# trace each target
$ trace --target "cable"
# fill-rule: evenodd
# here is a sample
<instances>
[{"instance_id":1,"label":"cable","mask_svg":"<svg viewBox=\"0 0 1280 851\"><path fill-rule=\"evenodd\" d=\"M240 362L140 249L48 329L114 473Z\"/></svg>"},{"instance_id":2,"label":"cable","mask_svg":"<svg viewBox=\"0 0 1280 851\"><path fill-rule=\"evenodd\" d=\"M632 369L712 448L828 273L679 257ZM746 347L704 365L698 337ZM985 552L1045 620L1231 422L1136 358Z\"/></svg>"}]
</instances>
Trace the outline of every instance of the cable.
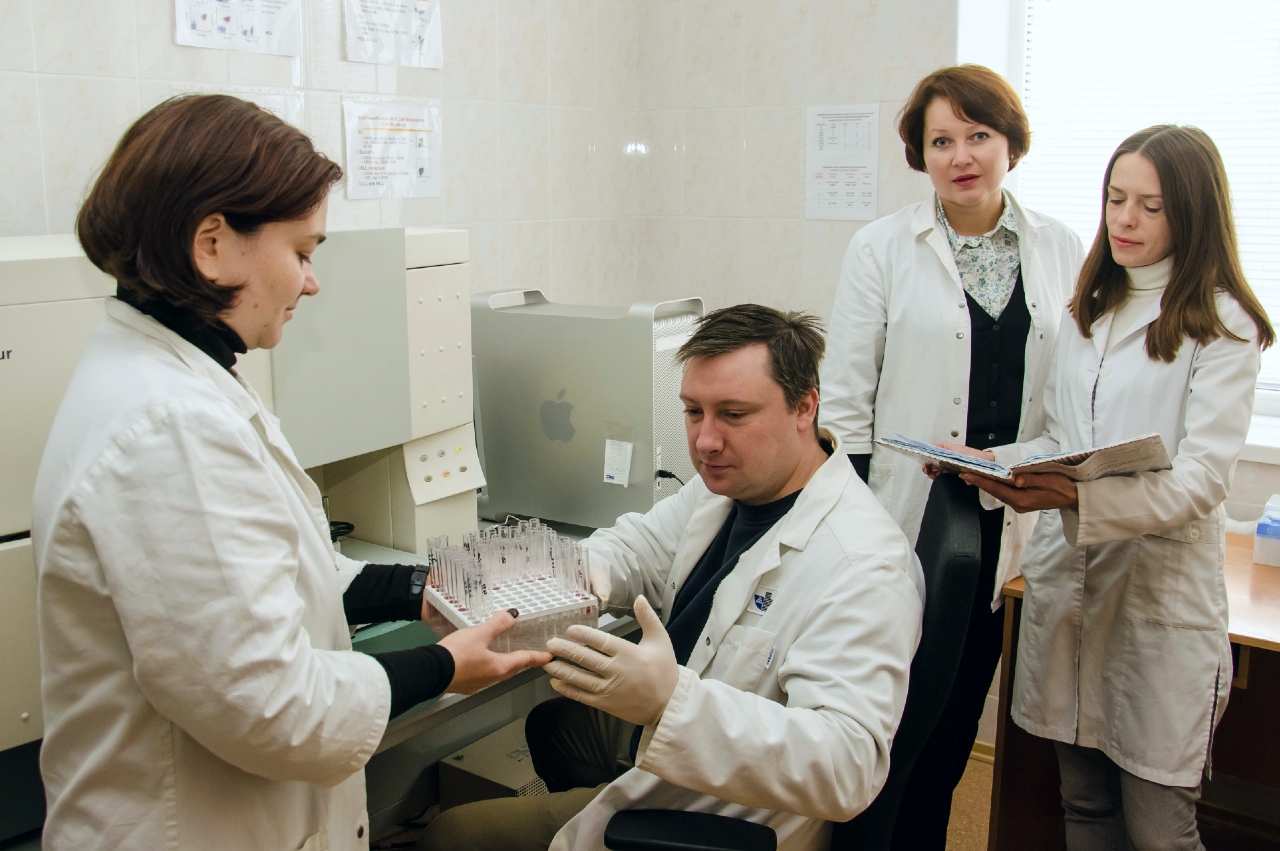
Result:
<instances>
[{"instance_id":1,"label":"cable","mask_svg":"<svg viewBox=\"0 0 1280 851\"><path fill-rule=\"evenodd\" d=\"M660 469L655 472L655 479L673 479L680 483L681 487L687 484L675 474L669 470Z\"/></svg>"}]
</instances>

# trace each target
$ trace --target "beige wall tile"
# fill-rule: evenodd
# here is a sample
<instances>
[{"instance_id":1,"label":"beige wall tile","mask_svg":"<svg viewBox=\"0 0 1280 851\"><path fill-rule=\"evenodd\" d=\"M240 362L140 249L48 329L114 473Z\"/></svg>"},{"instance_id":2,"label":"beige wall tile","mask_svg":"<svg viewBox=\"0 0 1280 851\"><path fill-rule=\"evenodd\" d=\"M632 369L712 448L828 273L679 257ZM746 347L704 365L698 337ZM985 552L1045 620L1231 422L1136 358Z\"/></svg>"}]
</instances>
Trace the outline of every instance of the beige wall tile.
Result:
<instances>
[{"instance_id":1,"label":"beige wall tile","mask_svg":"<svg viewBox=\"0 0 1280 851\"><path fill-rule=\"evenodd\" d=\"M133 0L33 0L34 18L34 43L37 70L46 73L104 76L135 76L137 72L137 46Z\"/></svg>"},{"instance_id":2,"label":"beige wall tile","mask_svg":"<svg viewBox=\"0 0 1280 851\"><path fill-rule=\"evenodd\" d=\"M340 189L330 196L328 215L328 227L334 229L373 228L382 226L382 211L380 201L376 199L367 199L351 200L346 198L345 192Z\"/></svg>"},{"instance_id":3,"label":"beige wall tile","mask_svg":"<svg viewBox=\"0 0 1280 851\"><path fill-rule=\"evenodd\" d=\"M680 111L642 112L638 115L637 141L641 146L637 168L637 214L647 216L675 216L681 214L683 205L683 169L684 157L683 124L684 113Z\"/></svg>"},{"instance_id":4,"label":"beige wall tile","mask_svg":"<svg viewBox=\"0 0 1280 851\"><path fill-rule=\"evenodd\" d=\"M443 96L451 98L494 101L497 97L497 11L496 0L442 0L441 21L444 40Z\"/></svg>"},{"instance_id":5,"label":"beige wall tile","mask_svg":"<svg viewBox=\"0 0 1280 851\"><path fill-rule=\"evenodd\" d=\"M472 293L492 291L501 289L501 262L502 250L501 237L502 225L495 223L457 225L469 231L470 253L469 257L470 285Z\"/></svg>"},{"instance_id":6,"label":"beige wall tile","mask_svg":"<svg viewBox=\"0 0 1280 851\"><path fill-rule=\"evenodd\" d=\"M36 71L34 43L33 11L32 6L34 0L0 0L0 71Z\"/></svg>"},{"instance_id":7,"label":"beige wall tile","mask_svg":"<svg viewBox=\"0 0 1280 851\"><path fill-rule=\"evenodd\" d=\"M6 117L0 124L0 236L36 235L46 233L46 212L41 161L41 140L37 76L33 74L13 72L0 72L0 114Z\"/></svg>"},{"instance_id":8,"label":"beige wall tile","mask_svg":"<svg viewBox=\"0 0 1280 851\"><path fill-rule=\"evenodd\" d=\"M804 214L804 180L806 149L805 128L806 108L799 106L789 107L755 108L744 110L743 216L769 218L802 218Z\"/></svg>"},{"instance_id":9,"label":"beige wall tile","mask_svg":"<svg viewBox=\"0 0 1280 851\"><path fill-rule=\"evenodd\" d=\"M798 218L785 219L743 219L742 224L741 277L739 285L730 291L731 303L757 303L783 310L810 307L796 303L798 296L803 294L805 266L804 261L805 239L804 221Z\"/></svg>"},{"instance_id":10,"label":"beige wall tile","mask_svg":"<svg viewBox=\"0 0 1280 851\"><path fill-rule=\"evenodd\" d=\"M499 104L498 109L499 133L498 139L501 188L501 218L506 221L549 219L549 112L546 106L518 104Z\"/></svg>"},{"instance_id":11,"label":"beige wall tile","mask_svg":"<svg viewBox=\"0 0 1280 851\"><path fill-rule=\"evenodd\" d=\"M599 266L598 247L598 228L596 219L566 219L551 221L551 289L549 296L553 301L570 304L597 304L599 296L598 279Z\"/></svg>"},{"instance_id":12,"label":"beige wall tile","mask_svg":"<svg viewBox=\"0 0 1280 851\"><path fill-rule=\"evenodd\" d=\"M739 109L687 111L684 116L685 161L683 214L693 216L736 216L742 213L743 155L743 110Z\"/></svg>"},{"instance_id":13,"label":"beige wall tile","mask_svg":"<svg viewBox=\"0 0 1280 851\"><path fill-rule=\"evenodd\" d=\"M452 100L443 100L442 105L442 192L444 204L443 216L445 222L477 222L496 221L501 218L501 165L498 141L498 105L491 102Z\"/></svg>"},{"instance_id":14,"label":"beige wall tile","mask_svg":"<svg viewBox=\"0 0 1280 851\"><path fill-rule=\"evenodd\" d=\"M633 300L653 300L684 296L684 283L689 279L683 256L684 232L682 219L674 217L643 218L638 221L637 242L637 281Z\"/></svg>"},{"instance_id":15,"label":"beige wall tile","mask_svg":"<svg viewBox=\"0 0 1280 851\"><path fill-rule=\"evenodd\" d=\"M549 96L551 105L589 108L596 106L598 81L596 47L597 0L550 0L549 25Z\"/></svg>"},{"instance_id":16,"label":"beige wall tile","mask_svg":"<svg viewBox=\"0 0 1280 851\"><path fill-rule=\"evenodd\" d=\"M639 208L637 196L643 191L637 183L641 156L638 149L637 136L638 115L634 111L602 110L593 111L594 133L594 162L592 186L593 202L590 208L594 216L617 217L635 214Z\"/></svg>"},{"instance_id":17,"label":"beige wall tile","mask_svg":"<svg viewBox=\"0 0 1280 851\"><path fill-rule=\"evenodd\" d=\"M877 71L879 96L885 100L906 100L916 83L929 72L956 63L957 35L957 0L896 0L891 3L880 3L875 27L878 49Z\"/></svg>"},{"instance_id":18,"label":"beige wall tile","mask_svg":"<svg viewBox=\"0 0 1280 851\"><path fill-rule=\"evenodd\" d=\"M830 316L844 255L854 233L867 223L860 222L828 221L810 220L805 222L805 264L802 294L797 297L796 302L827 320Z\"/></svg>"},{"instance_id":19,"label":"beige wall tile","mask_svg":"<svg viewBox=\"0 0 1280 851\"><path fill-rule=\"evenodd\" d=\"M596 70L598 81L596 106L603 109L622 109L633 110L639 108L639 46L640 4L632 0L597 0L596 13Z\"/></svg>"},{"instance_id":20,"label":"beige wall tile","mask_svg":"<svg viewBox=\"0 0 1280 851\"><path fill-rule=\"evenodd\" d=\"M344 128L341 103L341 93L310 91L305 98L305 130L318 150L345 167L345 149Z\"/></svg>"},{"instance_id":21,"label":"beige wall tile","mask_svg":"<svg viewBox=\"0 0 1280 851\"><path fill-rule=\"evenodd\" d=\"M308 88L335 91L374 93L378 92L376 64L349 62L344 60L341 2L305 3L303 7L306 20L304 31L306 42L304 51L305 83Z\"/></svg>"},{"instance_id":22,"label":"beige wall tile","mask_svg":"<svg viewBox=\"0 0 1280 851\"><path fill-rule=\"evenodd\" d=\"M682 263L684 274L676 278L679 288L665 293L666 298L702 297L708 311L736 303L743 267L741 239L744 220L737 218L685 218L680 220L683 229L682 250Z\"/></svg>"},{"instance_id":23,"label":"beige wall tile","mask_svg":"<svg viewBox=\"0 0 1280 851\"><path fill-rule=\"evenodd\" d=\"M684 9L683 58L684 90L684 106L691 108L715 108L741 106L743 102L744 44L744 0L687 0Z\"/></svg>"},{"instance_id":24,"label":"beige wall tile","mask_svg":"<svg viewBox=\"0 0 1280 851\"><path fill-rule=\"evenodd\" d=\"M501 289L538 289L549 295L551 282L550 273L550 225L549 221L505 223L501 225Z\"/></svg>"},{"instance_id":25,"label":"beige wall tile","mask_svg":"<svg viewBox=\"0 0 1280 851\"><path fill-rule=\"evenodd\" d=\"M548 88L549 0L497 0L497 15L498 97L499 101L548 104Z\"/></svg>"},{"instance_id":26,"label":"beige wall tile","mask_svg":"<svg viewBox=\"0 0 1280 851\"><path fill-rule=\"evenodd\" d=\"M228 59L228 81L233 84L284 88L299 87L303 84L302 58L294 57L239 52L234 55L234 59Z\"/></svg>"},{"instance_id":27,"label":"beige wall tile","mask_svg":"<svg viewBox=\"0 0 1280 851\"><path fill-rule=\"evenodd\" d=\"M380 218L381 225L387 227L414 227L437 226L443 224L443 207L442 198L434 197L424 198L391 198L379 200Z\"/></svg>"},{"instance_id":28,"label":"beige wall tile","mask_svg":"<svg viewBox=\"0 0 1280 851\"><path fill-rule=\"evenodd\" d=\"M143 78L219 83L228 81L228 62L230 57L239 55L227 51L175 45L175 4L169 3L157 8L158 4L152 0L135 0L135 11L137 46L137 74Z\"/></svg>"},{"instance_id":29,"label":"beige wall tile","mask_svg":"<svg viewBox=\"0 0 1280 851\"><path fill-rule=\"evenodd\" d=\"M682 73L682 25L685 3L653 1L640 4L638 12L638 106L645 110L675 109L683 105L684 80Z\"/></svg>"},{"instance_id":30,"label":"beige wall tile","mask_svg":"<svg viewBox=\"0 0 1280 851\"><path fill-rule=\"evenodd\" d=\"M554 218L582 218L594 214L594 208L600 203L596 178L597 156L595 149L596 118L593 110L552 107L550 112L550 215Z\"/></svg>"},{"instance_id":31,"label":"beige wall tile","mask_svg":"<svg viewBox=\"0 0 1280 851\"><path fill-rule=\"evenodd\" d=\"M134 79L79 77L41 75L38 81L45 189L50 233L71 233L76 212L122 133L138 114L138 86Z\"/></svg>"},{"instance_id":32,"label":"beige wall tile","mask_svg":"<svg viewBox=\"0 0 1280 851\"><path fill-rule=\"evenodd\" d=\"M628 306L638 300L637 291L637 277L639 220L633 217L597 219L597 243L598 271L596 303L605 305Z\"/></svg>"},{"instance_id":33,"label":"beige wall tile","mask_svg":"<svg viewBox=\"0 0 1280 851\"><path fill-rule=\"evenodd\" d=\"M396 85L393 91L400 96L424 97L440 97L443 91L443 75L442 70L434 69L407 67L397 67L393 69L396 73Z\"/></svg>"},{"instance_id":34,"label":"beige wall tile","mask_svg":"<svg viewBox=\"0 0 1280 851\"><path fill-rule=\"evenodd\" d=\"M880 99L877 64L880 60L879 45L885 36L877 30L877 7L894 4L877 3L872 0L822 0L810 6L813 15L811 51L812 60L808 97L810 104L831 104L872 102ZM905 54L914 50L913 41L909 38L893 44L891 48Z\"/></svg>"},{"instance_id":35,"label":"beige wall tile","mask_svg":"<svg viewBox=\"0 0 1280 851\"><path fill-rule=\"evenodd\" d=\"M806 103L811 70L814 12L815 0L746 0L744 7L744 103L749 106L795 105Z\"/></svg>"}]
</instances>

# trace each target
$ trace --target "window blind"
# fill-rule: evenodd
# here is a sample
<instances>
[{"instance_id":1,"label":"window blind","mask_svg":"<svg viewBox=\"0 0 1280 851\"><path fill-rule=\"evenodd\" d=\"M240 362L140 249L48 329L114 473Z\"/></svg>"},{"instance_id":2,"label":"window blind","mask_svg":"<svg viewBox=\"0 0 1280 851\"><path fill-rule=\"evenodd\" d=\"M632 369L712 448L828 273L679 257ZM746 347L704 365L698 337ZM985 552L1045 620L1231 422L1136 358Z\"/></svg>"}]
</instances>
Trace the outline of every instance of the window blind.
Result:
<instances>
[{"instance_id":1,"label":"window blind","mask_svg":"<svg viewBox=\"0 0 1280 851\"><path fill-rule=\"evenodd\" d=\"M1115 147L1132 132L1159 123L1192 124L1206 131L1219 147L1228 173L1244 271L1274 323L1280 323L1280 113L1280 2L1269 0L1085 0L1026 0L1024 101L1033 133L1032 149L1018 169L1020 199L1029 207L1064 221L1078 233L1088 249L1096 235L1102 213L1102 181L1106 164ZM1280 348L1264 353L1259 388L1280 390Z\"/></svg>"}]
</instances>

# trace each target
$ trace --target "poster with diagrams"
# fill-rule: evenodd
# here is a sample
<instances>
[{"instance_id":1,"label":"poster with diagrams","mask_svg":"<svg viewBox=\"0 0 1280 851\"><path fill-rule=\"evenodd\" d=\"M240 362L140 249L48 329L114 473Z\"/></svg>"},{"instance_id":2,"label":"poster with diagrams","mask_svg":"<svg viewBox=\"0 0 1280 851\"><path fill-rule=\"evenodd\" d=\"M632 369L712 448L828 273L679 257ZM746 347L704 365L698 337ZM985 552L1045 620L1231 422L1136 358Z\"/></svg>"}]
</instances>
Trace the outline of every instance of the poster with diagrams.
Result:
<instances>
[{"instance_id":1,"label":"poster with diagrams","mask_svg":"<svg viewBox=\"0 0 1280 851\"><path fill-rule=\"evenodd\" d=\"M812 106L808 108L806 175L806 219L875 220L877 211L877 174L879 105L875 103L837 106Z\"/></svg>"},{"instance_id":2,"label":"poster with diagrams","mask_svg":"<svg viewBox=\"0 0 1280 851\"><path fill-rule=\"evenodd\" d=\"M412 103L369 100L343 100L346 149L346 194L349 199L439 197L441 193L440 109L438 101Z\"/></svg>"},{"instance_id":3,"label":"poster with diagrams","mask_svg":"<svg viewBox=\"0 0 1280 851\"><path fill-rule=\"evenodd\" d=\"M305 132L304 121L304 93L298 90L248 86L222 86L210 84L173 83L172 90L175 95L183 93L228 94L256 104L292 125Z\"/></svg>"},{"instance_id":4,"label":"poster with diagrams","mask_svg":"<svg viewBox=\"0 0 1280 851\"><path fill-rule=\"evenodd\" d=\"M301 0L175 0L176 22L175 42L180 45L292 56L301 56Z\"/></svg>"},{"instance_id":5,"label":"poster with diagrams","mask_svg":"<svg viewBox=\"0 0 1280 851\"><path fill-rule=\"evenodd\" d=\"M428 68L443 68L443 54L439 0L343 0L346 48L346 57L349 61Z\"/></svg>"}]
</instances>

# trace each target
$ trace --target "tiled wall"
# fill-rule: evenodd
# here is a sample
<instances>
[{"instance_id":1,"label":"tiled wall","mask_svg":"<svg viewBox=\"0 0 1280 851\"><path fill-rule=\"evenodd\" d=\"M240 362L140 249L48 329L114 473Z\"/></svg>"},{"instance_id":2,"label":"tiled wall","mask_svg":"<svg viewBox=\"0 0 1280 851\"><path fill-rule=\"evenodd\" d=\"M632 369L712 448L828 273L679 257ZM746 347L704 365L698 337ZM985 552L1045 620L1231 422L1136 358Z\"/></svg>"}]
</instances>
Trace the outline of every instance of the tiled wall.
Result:
<instances>
[{"instance_id":1,"label":"tiled wall","mask_svg":"<svg viewBox=\"0 0 1280 851\"><path fill-rule=\"evenodd\" d=\"M541 287L558 300L620 304L643 298L703 295L712 307L745 299L828 312L843 250L858 224L803 220L804 108L809 103L881 102L880 213L885 214L927 193L927 180L905 169L892 118L920 74L955 60L955 0L441 0L446 49L443 72L342 62L339 0L304 0L304 57L297 59L175 46L172 0L0 0L0 235L68 232L83 194L121 132L135 117L185 83L295 87L306 92L306 128L326 154L342 157L341 94L372 93L443 99L443 198L331 202L330 226L449 224L472 230L474 288Z\"/></svg>"}]
</instances>

